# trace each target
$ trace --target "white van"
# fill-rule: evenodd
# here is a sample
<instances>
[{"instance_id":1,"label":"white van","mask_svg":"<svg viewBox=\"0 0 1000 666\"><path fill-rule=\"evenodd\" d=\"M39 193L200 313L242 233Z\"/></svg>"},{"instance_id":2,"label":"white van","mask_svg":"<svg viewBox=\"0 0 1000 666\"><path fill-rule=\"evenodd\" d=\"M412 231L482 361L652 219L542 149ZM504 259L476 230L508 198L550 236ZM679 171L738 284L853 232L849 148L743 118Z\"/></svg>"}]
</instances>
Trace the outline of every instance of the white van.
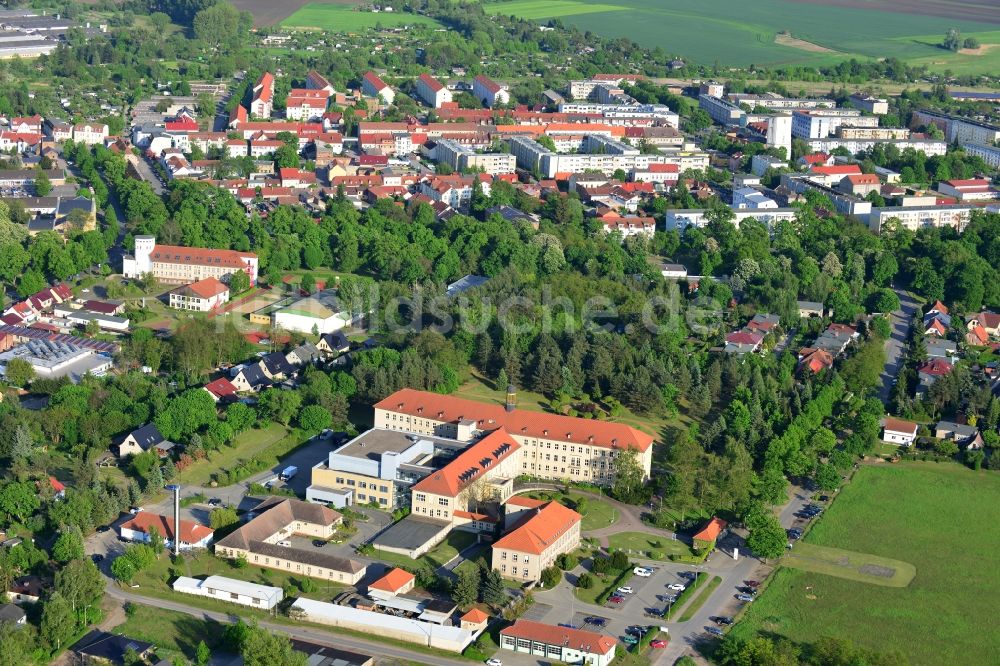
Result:
<instances>
[{"instance_id":1,"label":"white van","mask_svg":"<svg viewBox=\"0 0 1000 666\"><path fill-rule=\"evenodd\" d=\"M291 542L288 540L282 540L277 542L276 542L278 546L287 547L291 547Z\"/></svg>"}]
</instances>

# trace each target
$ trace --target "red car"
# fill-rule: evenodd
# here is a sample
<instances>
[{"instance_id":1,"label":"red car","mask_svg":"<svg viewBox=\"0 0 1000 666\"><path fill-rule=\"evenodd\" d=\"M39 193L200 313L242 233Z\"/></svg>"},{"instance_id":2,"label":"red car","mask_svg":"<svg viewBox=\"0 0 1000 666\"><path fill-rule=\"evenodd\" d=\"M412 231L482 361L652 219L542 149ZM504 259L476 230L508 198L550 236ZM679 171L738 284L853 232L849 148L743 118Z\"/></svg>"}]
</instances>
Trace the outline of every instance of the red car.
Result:
<instances>
[{"instance_id":1,"label":"red car","mask_svg":"<svg viewBox=\"0 0 1000 666\"><path fill-rule=\"evenodd\" d=\"M657 649L662 649L667 647L667 641L661 640L662 639L657 639L650 642L650 647Z\"/></svg>"},{"instance_id":2,"label":"red car","mask_svg":"<svg viewBox=\"0 0 1000 666\"><path fill-rule=\"evenodd\" d=\"M620 603L624 601L623 597L618 595L614 595L608 598L609 602L616 604Z\"/></svg>"},{"instance_id":3,"label":"red car","mask_svg":"<svg viewBox=\"0 0 1000 666\"><path fill-rule=\"evenodd\" d=\"M754 588L758 588L760 584L759 581L751 580L747 580L745 581L744 581L746 586L749 587Z\"/></svg>"}]
</instances>

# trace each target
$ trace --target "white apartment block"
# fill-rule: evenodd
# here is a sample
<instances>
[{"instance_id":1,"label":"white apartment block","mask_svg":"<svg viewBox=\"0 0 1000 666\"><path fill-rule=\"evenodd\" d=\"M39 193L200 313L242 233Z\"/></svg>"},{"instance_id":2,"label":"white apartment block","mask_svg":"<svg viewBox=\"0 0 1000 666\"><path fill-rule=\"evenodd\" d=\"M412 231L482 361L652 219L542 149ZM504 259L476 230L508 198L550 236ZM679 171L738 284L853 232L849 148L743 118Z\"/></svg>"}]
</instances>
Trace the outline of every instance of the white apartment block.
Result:
<instances>
[{"instance_id":1,"label":"white apartment block","mask_svg":"<svg viewBox=\"0 0 1000 666\"><path fill-rule=\"evenodd\" d=\"M813 110L797 111L793 113L792 126L792 135L797 138L806 139L827 137L833 135L841 125L847 125L855 127L878 127L878 118L873 116L861 116L860 111L849 109L828 109L826 110Z\"/></svg>"},{"instance_id":2,"label":"white apartment block","mask_svg":"<svg viewBox=\"0 0 1000 666\"><path fill-rule=\"evenodd\" d=\"M667 125L675 128L679 128L679 115L669 109L666 105L658 104L608 104L572 102L560 104L558 108L560 113L587 114L599 114L609 120L638 119L652 119L661 121Z\"/></svg>"},{"instance_id":3,"label":"white apartment block","mask_svg":"<svg viewBox=\"0 0 1000 666\"><path fill-rule=\"evenodd\" d=\"M763 209L778 209L777 203L753 188L747 187L734 190L732 200L732 207L735 209L750 209L754 210Z\"/></svg>"},{"instance_id":4,"label":"white apartment block","mask_svg":"<svg viewBox=\"0 0 1000 666\"><path fill-rule=\"evenodd\" d=\"M887 99L874 97L869 95L854 94L849 97L850 103L856 108L868 113L875 115L884 115L888 113L889 108Z\"/></svg>"},{"instance_id":5,"label":"white apartment block","mask_svg":"<svg viewBox=\"0 0 1000 666\"><path fill-rule=\"evenodd\" d=\"M910 130L906 128L863 127L842 125L836 129L835 133L836 137L844 139L874 140L879 141L906 140L910 138Z\"/></svg>"},{"instance_id":6,"label":"white apartment block","mask_svg":"<svg viewBox=\"0 0 1000 666\"><path fill-rule=\"evenodd\" d=\"M828 153L837 148L843 147L853 154L863 152L868 150L877 144L893 144L901 151L910 148L923 153L928 156L943 155L947 152L948 142L943 140L925 139L876 140L872 139L845 139L834 137L806 140L811 152L824 152Z\"/></svg>"},{"instance_id":7,"label":"white apartment block","mask_svg":"<svg viewBox=\"0 0 1000 666\"><path fill-rule=\"evenodd\" d=\"M965 143L960 146L968 155L980 157L986 164L994 168L1000 168L1000 147L983 144L973 143Z\"/></svg>"},{"instance_id":8,"label":"white apartment block","mask_svg":"<svg viewBox=\"0 0 1000 666\"><path fill-rule=\"evenodd\" d=\"M735 105L747 105L752 109L760 107L772 110L786 110L828 108L836 108L836 101L823 98L792 98L784 97L776 93L755 94L743 93L731 93L725 97Z\"/></svg>"},{"instance_id":9,"label":"white apartment block","mask_svg":"<svg viewBox=\"0 0 1000 666\"><path fill-rule=\"evenodd\" d=\"M416 83L416 91L418 95L425 103L433 108L440 108L443 104L452 102L452 94L450 90L429 74L424 73L419 76Z\"/></svg>"},{"instance_id":10,"label":"white apartment block","mask_svg":"<svg viewBox=\"0 0 1000 666\"><path fill-rule=\"evenodd\" d=\"M948 142L983 144L993 144L1000 140L1000 126L959 117L925 110L918 110L913 113L912 120L913 126L933 124L943 131Z\"/></svg>"},{"instance_id":11,"label":"white apartment block","mask_svg":"<svg viewBox=\"0 0 1000 666\"><path fill-rule=\"evenodd\" d=\"M480 75L474 78L472 94L487 107L492 108L498 105L506 104L510 102L510 95L507 89L484 75Z\"/></svg>"},{"instance_id":12,"label":"white apartment block","mask_svg":"<svg viewBox=\"0 0 1000 666\"><path fill-rule=\"evenodd\" d=\"M514 155L506 153L478 153L471 148L450 139L440 139L436 142L435 151L435 160L446 163L455 170L463 170L480 169L485 173L493 175L511 173L515 172L516 160Z\"/></svg>"},{"instance_id":13,"label":"white apartment block","mask_svg":"<svg viewBox=\"0 0 1000 666\"><path fill-rule=\"evenodd\" d=\"M737 105L720 98L709 95L700 95L698 99L700 107L717 123L724 125L736 125L741 124L746 115L743 109Z\"/></svg>"},{"instance_id":14,"label":"white apartment block","mask_svg":"<svg viewBox=\"0 0 1000 666\"><path fill-rule=\"evenodd\" d=\"M752 157L751 162L751 172L757 176L761 176L769 169L775 169L788 168L788 162L766 154L757 154Z\"/></svg>"},{"instance_id":15,"label":"white apartment block","mask_svg":"<svg viewBox=\"0 0 1000 666\"><path fill-rule=\"evenodd\" d=\"M699 151L676 151L660 154L640 154L638 150L614 139L595 135L586 135L582 145L585 150L604 150L604 153L584 153L562 154L552 152L529 137L513 137L509 139L511 151L520 167L529 170L537 170L547 178L552 178L558 173L581 173L588 170L597 170L609 175L619 168L626 172L647 170L651 164L679 164L681 171L691 168L705 168L691 165L707 165L708 155Z\"/></svg>"},{"instance_id":16,"label":"white apartment block","mask_svg":"<svg viewBox=\"0 0 1000 666\"><path fill-rule=\"evenodd\" d=\"M738 209L733 211L735 216L733 222L738 228L745 219L754 219L764 224L771 230L776 223L785 221L794 222L798 209L794 208L774 208L772 209ZM687 227L704 228L709 222L709 209L674 209L666 211L665 224L666 231L674 229L683 232Z\"/></svg>"},{"instance_id":17,"label":"white apartment block","mask_svg":"<svg viewBox=\"0 0 1000 666\"><path fill-rule=\"evenodd\" d=\"M385 104L390 105L394 103L395 91L390 87L378 76L373 72L368 71L362 78L362 94L372 97L381 98Z\"/></svg>"},{"instance_id":18,"label":"white apartment block","mask_svg":"<svg viewBox=\"0 0 1000 666\"><path fill-rule=\"evenodd\" d=\"M88 145L93 145L102 144L105 138L109 137L109 127L105 124L98 124L85 123L73 125L73 141L77 143L82 143Z\"/></svg>"},{"instance_id":19,"label":"white apartment block","mask_svg":"<svg viewBox=\"0 0 1000 666\"><path fill-rule=\"evenodd\" d=\"M964 230L969 222L973 207L969 205L957 204L952 205L872 208L868 217L870 230L879 234L881 229L888 221L897 220L901 227L914 231L924 227L952 227L960 232Z\"/></svg>"}]
</instances>

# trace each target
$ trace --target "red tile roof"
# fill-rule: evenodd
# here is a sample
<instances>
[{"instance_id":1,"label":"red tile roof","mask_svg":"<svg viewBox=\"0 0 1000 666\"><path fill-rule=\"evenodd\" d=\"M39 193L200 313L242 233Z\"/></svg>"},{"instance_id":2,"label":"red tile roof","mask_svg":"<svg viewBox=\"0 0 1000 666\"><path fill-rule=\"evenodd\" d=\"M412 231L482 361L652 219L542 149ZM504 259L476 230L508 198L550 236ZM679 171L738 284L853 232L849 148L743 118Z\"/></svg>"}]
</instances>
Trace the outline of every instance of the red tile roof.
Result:
<instances>
[{"instance_id":1,"label":"red tile roof","mask_svg":"<svg viewBox=\"0 0 1000 666\"><path fill-rule=\"evenodd\" d=\"M274 78L270 72L264 72L254 87L254 90L261 89L255 94L254 99L258 99L265 102L270 102L273 96Z\"/></svg>"},{"instance_id":2,"label":"red tile roof","mask_svg":"<svg viewBox=\"0 0 1000 666\"><path fill-rule=\"evenodd\" d=\"M967 337L970 344L985 345L988 341L988 335L983 326L977 324L971 328Z\"/></svg>"},{"instance_id":3,"label":"red tile roof","mask_svg":"<svg viewBox=\"0 0 1000 666\"><path fill-rule=\"evenodd\" d=\"M494 543L492 547L540 555L582 520L582 515L556 501L550 501L530 515L521 520L513 529Z\"/></svg>"},{"instance_id":4,"label":"red tile roof","mask_svg":"<svg viewBox=\"0 0 1000 666\"><path fill-rule=\"evenodd\" d=\"M225 377L221 377L207 384L203 388L212 394L219 398L222 398L236 394L238 390L236 386Z\"/></svg>"},{"instance_id":5,"label":"red tile roof","mask_svg":"<svg viewBox=\"0 0 1000 666\"><path fill-rule=\"evenodd\" d=\"M134 517L120 525L120 529L128 529L148 534L149 529L155 525L161 536L169 540L173 540L174 533L173 529L174 523L174 518L148 512L141 512ZM191 544L200 542L206 537L213 534L213 529L192 521L180 520L180 534L181 542Z\"/></svg>"},{"instance_id":6,"label":"red tile roof","mask_svg":"<svg viewBox=\"0 0 1000 666\"><path fill-rule=\"evenodd\" d=\"M369 588L395 593L402 589L415 580L415 576L411 573L399 567L395 567L383 576L369 585Z\"/></svg>"},{"instance_id":7,"label":"red tile roof","mask_svg":"<svg viewBox=\"0 0 1000 666\"><path fill-rule=\"evenodd\" d=\"M212 298L228 291L229 287L214 277L209 277L187 285L186 289L192 291L195 295L205 299Z\"/></svg>"},{"instance_id":8,"label":"red tile roof","mask_svg":"<svg viewBox=\"0 0 1000 666\"><path fill-rule=\"evenodd\" d=\"M861 174L860 166L853 164L849 165L815 166L811 167L811 173L825 175L838 175Z\"/></svg>"},{"instance_id":9,"label":"red tile roof","mask_svg":"<svg viewBox=\"0 0 1000 666\"><path fill-rule=\"evenodd\" d=\"M918 425L915 423L887 416L883 420L883 425L886 431L887 430L915 435L917 431Z\"/></svg>"},{"instance_id":10,"label":"red tile roof","mask_svg":"<svg viewBox=\"0 0 1000 666\"><path fill-rule=\"evenodd\" d=\"M759 334L741 330L742 331L733 332L726 336L725 341L728 343L744 345L745 344L756 345L762 342L763 336Z\"/></svg>"},{"instance_id":11,"label":"red tile roof","mask_svg":"<svg viewBox=\"0 0 1000 666\"><path fill-rule=\"evenodd\" d=\"M693 535L692 539L698 541L715 541L723 530L727 526L727 522L714 516L699 532Z\"/></svg>"},{"instance_id":12,"label":"red tile roof","mask_svg":"<svg viewBox=\"0 0 1000 666\"><path fill-rule=\"evenodd\" d=\"M52 489L55 493L60 493L65 491L65 485L54 477L49 475L48 480L50 485Z\"/></svg>"},{"instance_id":13,"label":"red tile roof","mask_svg":"<svg viewBox=\"0 0 1000 666\"><path fill-rule=\"evenodd\" d=\"M503 428L498 428L468 448L441 469L431 474L412 486L413 490L452 497L456 497L462 489L490 468L498 464L517 451L520 447Z\"/></svg>"},{"instance_id":14,"label":"red tile roof","mask_svg":"<svg viewBox=\"0 0 1000 666\"><path fill-rule=\"evenodd\" d=\"M429 87L431 91L436 92L444 89L444 86L436 79L432 76L426 73L424 73L419 76L419 80Z\"/></svg>"},{"instance_id":15,"label":"red tile roof","mask_svg":"<svg viewBox=\"0 0 1000 666\"><path fill-rule=\"evenodd\" d=\"M380 77L373 72L370 71L365 73L363 78L366 81L378 91L382 90L389 87Z\"/></svg>"},{"instance_id":16,"label":"red tile roof","mask_svg":"<svg viewBox=\"0 0 1000 666\"><path fill-rule=\"evenodd\" d=\"M612 637L594 632L546 624L518 618L513 625L502 630L501 635L539 642L539 643L562 646L572 650L603 655L608 653L615 648L616 642Z\"/></svg>"},{"instance_id":17,"label":"red tile roof","mask_svg":"<svg viewBox=\"0 0 1000 666\"><path fill-rule=\"evenodd\" d=\"M460 621L465 622L469 622L474 624L478 624L487 621L490 616L483 611L477 608L472 608L460 618Z\"/></svg>"},{"instance_id":18,"label":"red tile roof","mask_svg":"<svg viewBox=\"0 0 1000 666\"><path fill-rule=\"evenodd\" d=\"M543 506L548 501L544 500L541 500L523 496L514 496L508 499L507 504L508 505L518 506L528 508L537 508Z\"/></svg>"},{"instance_id":19,"label":"red tile roof","mask_svg":"<svg viewBox=\"0 0 1000 666\"><path fill-rule=\"evenodd\" d=\"M932 305L928 311L929 312L938 312L944 314L948 314L949 310L940 300L936 300Z\"/></svg>"},{"instance_id":20,"label":"red tile roof","mask_svg":"<svg viewBox=\"0 0 1000 666\"><path fill-rule=\"evenodd\" d=\"M244 259L257 259L256 254L222 249L191 248L187 247L156 244L151 255L151 261L159 263L169 263L199 265L226 266L242 269L246 265Z\"/></svg>"},{"instance_id":21,"label":"red tile roof","mask_svg":"<svg viewBox=\"0 0 1000 666\"><path fill-rule=\"evenodd\" d=\"M374 408L445 422L456 422L463 419L474 420L480 429L501 428L516 436L542 438L570 443L579 443L605 448L628 448L644 451L653 445L653 436L623 424L517 409L507 412L502 405L487 403L412 389L404 387L376 404Z\"/></svg>"},{"instance_id":22,"label":"red tile roof","mask_svg":"<svg viewBox=\"0 0 1000 666\"><path fill-rule=\"evenodd\" d=\"M936 358L918 367L918 373L935 376L941 376L949 374L953 370L953 366L942 358Z\"/></svg>"},{"instance_id":23,"label":"red tile roof","mask_svg":"<svg viewBox=\"0 0 1000 666\"><path fill-rule=\"evenodd\" d=\"M474 78L478 82L490 92L494 94L502 90L502 87L494 81L488 77L484 75L480 75Z\"/></svg>"}]
</instances>

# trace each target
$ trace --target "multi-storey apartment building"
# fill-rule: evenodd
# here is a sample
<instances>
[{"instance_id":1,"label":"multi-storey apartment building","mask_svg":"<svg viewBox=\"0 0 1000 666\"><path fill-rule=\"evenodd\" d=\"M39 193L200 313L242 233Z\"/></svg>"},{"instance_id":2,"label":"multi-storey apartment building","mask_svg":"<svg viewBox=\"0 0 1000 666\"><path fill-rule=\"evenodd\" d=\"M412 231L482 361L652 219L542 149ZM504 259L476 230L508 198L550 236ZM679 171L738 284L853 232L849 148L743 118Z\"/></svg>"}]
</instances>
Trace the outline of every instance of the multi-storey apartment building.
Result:
<instances>
[{"instance_id":1,"label":"multi-storey apartment building","mask_svg":"<svg viewBox=\"0 0 1000 666\"><path fill-rule=\"evenodd\" d=\"M444 162L456 170L468 170L477 169L492 175L498 174L513 173L516 166L516 157L508 153L480 153L469 147L452 139L439 139L435 145L435 159L440 162Z\"/></svg>"},{"instance_id":2,"label":"multi-storey apartment building","mask_svg":"<svg viewBox=\"0 0 1000 666\"><path fill-rule=\"evenodd\" d=\"M381 98L387 105L391 105L394 101L395 94L394 90L377 75L373 72L368 71L362 78L362 93L372 97Z\"/></svg>"},{"instance_id":3,"label":"multi-storey apartment building","mask_svg":"<svg viewBox=\"0 0 1000 666\"><path fill-rule=\"evenodd\" d=\"M480 75L474 78L472 94L487 107L492 108L498 105L510 103L510 95L507 89L484 75Z\"/></svg>"},{"instance_id":4,"label":"multi-storey apartment building","mask_svg":"<svg viewBox=\"0 0 1000 666\"><path fill-rule=\"evenodd\" d=\"M256 283L258 272L258 256L252 253L229 250L210 249L163 245L156 244L154 236L141 235L135 237L135 248L133 256L126 256L123 261L123 275L132 279L151 272L160 282L175 284L187 284L211 277L227 282L230 275L238 271L246 272L252 285Z\"/></svg>"},{"instance_id":5,"label":"multi-storey apartment building","mask_svg":"<svg viewBox=\"0 0 1000 666\"><path fill-rule=\"evenodd\" d=\"M419 97L427 104L433 108L441 108L443 104L453 101L451 91L430 74L424 73L419 76L416 83L416 91Z\"/></svg>"},{"instance_id":6,"label":"multi-storey apartment building","mask_svg":"<svg viewBox=\"0 0 1000 666\"><path fill-rule=\"evenodd\" d=\"M993 144L1000 139L1000 126L961 117L925 110L918 110L913 113L911 123L913 127L933 124L943 131L948 142L966 143Z\"/></svg>"},{"instance_id":7,"label":"multi-storey apartment building","mask_svg":"<svg viewBox=\"0 0 1000 666\"><path fill-rule=\"evenodd\" d=\"M964 230L969 222L973 206L966 204L955 204L951 205L925 206L890 207L872 208L868 217L870 230L879 234L881 230L889 221L896 221L901 227L913 231L923 227L951 227L960 232Z\"/></svg>"}]
</instances>

